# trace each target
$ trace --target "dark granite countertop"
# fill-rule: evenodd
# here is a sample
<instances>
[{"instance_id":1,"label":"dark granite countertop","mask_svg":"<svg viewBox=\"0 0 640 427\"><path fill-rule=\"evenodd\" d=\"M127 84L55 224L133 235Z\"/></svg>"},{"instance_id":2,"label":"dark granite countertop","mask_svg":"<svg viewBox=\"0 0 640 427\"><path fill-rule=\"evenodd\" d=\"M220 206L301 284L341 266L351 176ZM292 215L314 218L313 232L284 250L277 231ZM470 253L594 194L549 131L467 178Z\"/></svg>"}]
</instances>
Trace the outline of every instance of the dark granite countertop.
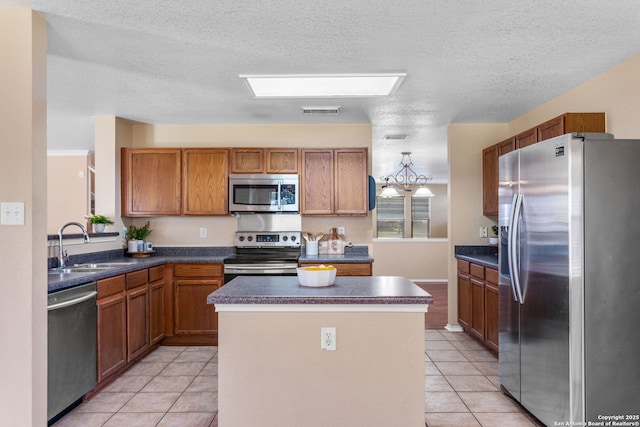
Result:
<instances>
[{"instance_id":1,"label":"dark granite countertop","mask_svg":"<svg viewBox=\"0 0 640 427\"><path fill-rule=\"evenodd\" d=\"M55 258L49 259L48 268L48 292L51 293L106 278L142 269L170 263L222 263L227 258L234 256L235 252L235 247L156 247L154 253L148 257L136 258L126 255L125 250L116 250L85 254L71 256L67 265L107 262L114 263L127 263L127 264L100 271L80 273L59 273L52 269L56 264ZM322 255L315 257L306 257L303 250L298 262L329 263L358 263L373 262L373 258L368 257L368 246L356 246L352 248L346 248L345 255Z\"/></svg>"},{"instance_id":2,"label":"dark granite countertop","mask_svg":"<svg viewBox=\"0 0 640 427\"><path fill-rule=\"evenodd\" d=\"M455 246L454 251L455 258L471 262L491 268L497 269L499 268L498 261L498 248L494 246Z\"/></svg>"},{"instance_id":3,"label":"dark granite countertop","mask_svg":"<svg viewBox=\"0 0 640 427\"><path fill-rule=\"evenodd\" d=\"M300 285L297 276L242 276L234 279L208 296L207 300L208 304L431 304L433 300L432 296L406 278L398 276L337 276L333 285L326 287L304 287Z\"/></svg>"},{"instance_id":4,"label":"dark granite countertop","mask_svg":"<svg viewBox=\"0 0 640 427\"><path fill-rule=\"evenodd\" d=\"M142 269L170 263L223 263L224 259L234 255L234 247L183 247L181 248L157 248L152 256L137 258L124 255L124 251L106 251L105 253L78 255L71 258L67 265L71 266L76 264L106 262L115 263L126 263L126 265L121 265L111 268L94 272L76 273L59 273L52 269L48 269L48 292L51 293L98 280Z\"/></svg>"}]
</instances>

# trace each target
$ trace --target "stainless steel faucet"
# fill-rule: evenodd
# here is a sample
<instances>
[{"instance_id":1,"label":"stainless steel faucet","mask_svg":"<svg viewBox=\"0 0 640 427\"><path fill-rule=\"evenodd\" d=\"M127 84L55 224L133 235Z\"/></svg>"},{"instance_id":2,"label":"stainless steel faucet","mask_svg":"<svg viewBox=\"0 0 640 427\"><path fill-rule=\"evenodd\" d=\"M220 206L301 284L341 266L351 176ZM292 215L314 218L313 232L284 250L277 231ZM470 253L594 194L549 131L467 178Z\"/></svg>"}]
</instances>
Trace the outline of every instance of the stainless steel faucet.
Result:
<instances>
[{"instance_id":1,"label":"stainless steel faucet","mask_svg":"<svg viewBox=\"0 0 640 427\"><path fill-rule=\"evenodd\" d=\"M90 238L85 227L81 224L77 222L69 222L60 227L58 232L59 244L58 267L65 267L66 262L68 258L68 254L64 251L63 246L63 238L62 234L64 230L67 226L74 225L80 228L83 234L85 243L90 242Z\"/></svg>"}]
</instances>

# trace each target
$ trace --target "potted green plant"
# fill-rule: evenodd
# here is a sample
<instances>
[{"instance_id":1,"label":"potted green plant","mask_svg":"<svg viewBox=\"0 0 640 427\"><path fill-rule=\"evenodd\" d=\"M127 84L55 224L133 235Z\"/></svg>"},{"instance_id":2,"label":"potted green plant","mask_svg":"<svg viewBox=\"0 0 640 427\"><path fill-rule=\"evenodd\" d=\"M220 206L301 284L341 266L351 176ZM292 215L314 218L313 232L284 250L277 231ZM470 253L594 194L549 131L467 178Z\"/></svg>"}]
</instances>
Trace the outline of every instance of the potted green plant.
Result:
<instances>
[{"instance_id":1,"label":"potted green plant","mask_svg":"<svg viewBox=\"0 0 640 427\"><path fill-rule=\"evenodd\" d=\"M141 227L137 227L133 225L127 228L125 235L125 238L127 241L128 252L144 252L143 244L151 233L150 225L148 221L145 225Z\"/></svg>"},{"instance_id":2,"label":"potted green plant","mask_svg":"<svg viewBox=\"0 0 640 427\"><path fill-rule=\"evenodd\" d=\"M497 245L498 243L498 235L499 229L497 225L493 225L491 228L493 233L493 237L490 237L489 240L490 245Z\"/></svg>"},{"instance_id":3,"label":"potted green plant","mask_svg":"<svg viewBox=\"0 0 640 427\"><path fill-rule=\"evenodd\" d=\"M93 231L96 233L100 233L104 232L106 225L112 225L115 223L111 219L102 215L98 215L92 214L85 217L92 223Z\"/></svg>"}]
</instances>

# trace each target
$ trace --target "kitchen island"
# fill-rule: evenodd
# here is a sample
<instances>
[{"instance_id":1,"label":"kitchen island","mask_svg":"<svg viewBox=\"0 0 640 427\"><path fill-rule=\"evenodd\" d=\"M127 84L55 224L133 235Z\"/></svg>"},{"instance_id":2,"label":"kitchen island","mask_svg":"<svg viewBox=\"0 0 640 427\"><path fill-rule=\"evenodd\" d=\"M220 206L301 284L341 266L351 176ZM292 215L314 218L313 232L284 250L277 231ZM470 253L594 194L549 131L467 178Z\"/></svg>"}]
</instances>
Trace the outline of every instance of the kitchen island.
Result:
<instances>
[{"instance_id":1,"label":"kitchen island","mask_svg":"<svg viewBox=\"0 0 640 427\"><path fill-rule=\"evenodd\" d=\"M226 426L291 426L295 425L316 426L339 425L362 426L424 426L424 380L425 347L424 342L424 316L433 297L404 277L337 277L332 286L321 288L301 287L296 276L243 276L235 279L208 296L207 302L214 305L219 313L219 392L218 396L219 424ZM321 350L321 328L335 328L335 350Z\"/></svg>"}]
</instances>

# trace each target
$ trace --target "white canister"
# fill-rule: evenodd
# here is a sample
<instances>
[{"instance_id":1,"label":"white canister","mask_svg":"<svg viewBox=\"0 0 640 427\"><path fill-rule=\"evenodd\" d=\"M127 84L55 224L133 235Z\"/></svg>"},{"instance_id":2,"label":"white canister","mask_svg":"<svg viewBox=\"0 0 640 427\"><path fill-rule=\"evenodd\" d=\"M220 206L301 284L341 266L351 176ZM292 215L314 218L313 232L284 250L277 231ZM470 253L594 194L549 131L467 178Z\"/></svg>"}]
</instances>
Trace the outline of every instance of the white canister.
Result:
<instances>
[{"instance_id":1,"label":"white canister","mask_svg":"<svg viewBox=\"0 0 640 427\"><path fill-rule=\"evenodd\" d=\"M306 244L306 255L309 256L317 256L318 254L318 242L319 241L316 240L312 241L307 241Z\"/></svg>"},{"instance_id":2,"label":"white canister","mask_svg":"<svg viewBox=\"0 0 640 427\"><path fill-rule=\"evenodd\" d=\"M138 241L136 240L131 240L127 242L128 252L133 253L139 252L138 251Z\"/></svg>"},{"instance_id":3,"label":"white canister","mask_svg":"<svg viewBox=\"0 0 640 427\"><path fill-rule=\"evenodd\" d=\"M147 242L144 242L144 251L147 252L151 252L153 249L153 243L149 241L145 241Z\"/></svg>"}]
</instances>

